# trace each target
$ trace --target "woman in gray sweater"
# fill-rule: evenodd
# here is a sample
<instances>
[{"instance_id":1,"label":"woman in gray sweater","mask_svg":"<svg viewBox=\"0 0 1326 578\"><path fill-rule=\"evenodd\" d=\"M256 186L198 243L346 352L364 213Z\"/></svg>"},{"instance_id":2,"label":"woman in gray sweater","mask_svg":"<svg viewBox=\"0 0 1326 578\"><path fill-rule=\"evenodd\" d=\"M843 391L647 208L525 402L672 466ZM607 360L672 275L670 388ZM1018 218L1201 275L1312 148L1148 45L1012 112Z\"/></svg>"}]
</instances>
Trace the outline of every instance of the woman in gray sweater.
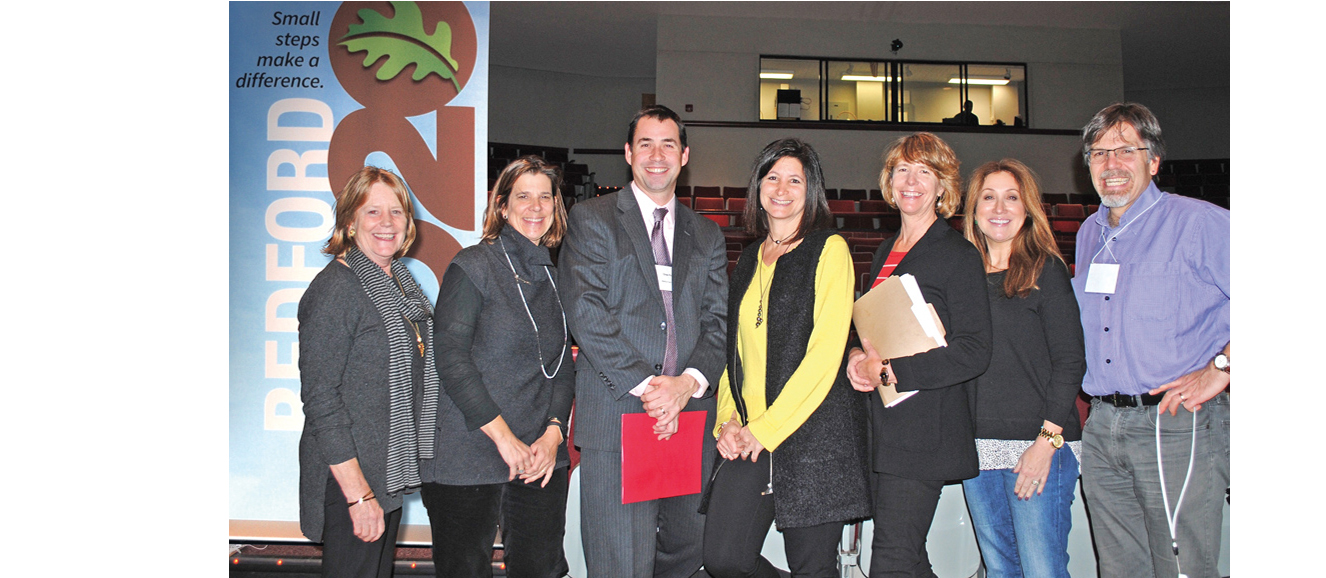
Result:
<instances>
[{"instance_id":1,"label":"woman in gray sweater","mask_svg":"<svg viewBox=\"0 0 1326 578\"><path fill-rule=\"evenodd\" d=\"M569 461L565 440L574 390L574 372L569 352L568 335L549 250L560 242L568 221L560 190L561 172L535 155L514 161L502 171L489 197L481 242L458 253L445 273L439 292L436 336L438 368L445 393L439 407L436 434L444 453L422 463L423 497L432 529L434 562L438 576L490 576L495 530L501 521L507 577L561 577L568 571L563 551Z\"/></svg>"},{"instance_id":2,"label":"woman in gray sweater","mask_svg":"<svg viewBox=\"0 0 1326 578\"><path fill-rule=\"evenodd\" d=\"M418 459L432 457L432 427L438 402L438 378L433 368L432 307L399 258L407 251L416 236L409 194L400 178L387 170L364 166L336 197L335 229L323 252L336 257L310 283L298 307L301 392L305 422L300 442L300 529L311 540L324 542L322 576L391 577L403 495L419 487Z\"/></svg>"}]
</instances>

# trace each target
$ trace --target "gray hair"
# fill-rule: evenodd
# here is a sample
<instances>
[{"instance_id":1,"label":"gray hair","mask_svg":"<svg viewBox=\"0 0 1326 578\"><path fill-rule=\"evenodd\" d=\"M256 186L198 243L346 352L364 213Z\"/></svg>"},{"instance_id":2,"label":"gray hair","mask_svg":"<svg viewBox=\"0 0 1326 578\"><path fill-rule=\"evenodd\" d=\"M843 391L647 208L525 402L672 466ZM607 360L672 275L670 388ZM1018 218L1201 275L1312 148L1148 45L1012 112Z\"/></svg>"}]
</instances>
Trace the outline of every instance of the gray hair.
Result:
<instances>
[{"instance_id":1,"label":"gray hair","mask_svg":"<svg viewBox=\"0 0 1326 578\"><path fill-rule=\"evenodd\" d=\"M1085 155L1104 132L1126 123L1136 130L1148 150L1149 158L1164 160L1165 154L1165 147L1159 123L1153 113L1142 104L1125 102L1111 104L1096 114L1082 130L1082 152L1086 163Z\"/></svg>"}]
</instances>

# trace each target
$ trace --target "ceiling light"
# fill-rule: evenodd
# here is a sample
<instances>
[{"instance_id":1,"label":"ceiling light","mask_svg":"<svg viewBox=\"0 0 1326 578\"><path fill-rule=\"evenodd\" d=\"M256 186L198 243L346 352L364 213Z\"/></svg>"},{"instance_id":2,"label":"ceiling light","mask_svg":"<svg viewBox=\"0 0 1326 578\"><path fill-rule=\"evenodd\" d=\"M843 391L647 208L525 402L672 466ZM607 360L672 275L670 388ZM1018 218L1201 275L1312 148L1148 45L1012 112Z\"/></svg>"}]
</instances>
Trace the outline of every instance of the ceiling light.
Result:
<instances>
[{"instance_id":1,"label":"ceiling light","mask_svg":"<svg viewBox=\"0 0 1326 578\"><path fill-rule=\"evenodd\" d=\"M792 79L794 75L793 71L787 70L761 70L759 77L762 79L772 79L787 80Z\"/></svg>"},{"instance_id":2,"label":"ceiling light","mask_svg":"<svg viewBox=\"0 0 1326 578\"><path fill-rule=\"evenodd\" d=\"M997 85L1001 86L1006 85L1010 82L1008 79L1000 78L987 78L969 77L967 80L967 84L972 85L989 85L993 86ZM959 84L962 82L957 77L949 79L948 84Z\"/></svg>"},{"instance_id":3,"label":"ceiling light","mask_svg":"<svg viewBox=\"0 0 1326 578\"><path fill-rule=\"evenodd\" d=\"M861 75L850 75L846 74L841 77L841 80L847 81L868 82L891 82L893 77Z\"/></svg>"}]
</instances>

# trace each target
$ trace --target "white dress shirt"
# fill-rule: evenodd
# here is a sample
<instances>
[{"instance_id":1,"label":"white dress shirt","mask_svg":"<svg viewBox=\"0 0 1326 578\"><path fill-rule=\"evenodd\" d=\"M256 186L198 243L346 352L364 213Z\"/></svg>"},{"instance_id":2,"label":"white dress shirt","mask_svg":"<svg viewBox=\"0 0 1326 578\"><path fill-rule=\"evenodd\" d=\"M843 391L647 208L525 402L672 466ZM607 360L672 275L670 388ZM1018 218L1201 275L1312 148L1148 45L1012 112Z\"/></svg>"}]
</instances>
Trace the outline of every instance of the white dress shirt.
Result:
<instances>
[{"instance_id":1,"label":"white dress shirt","mask_svg":"<svg viewBox=\"0 0 1326 578\"><path fill-rule=\"evenodd\" d=\"M677 201L675 194L669 198L668 202L662 205L658 204L632 181L630 187L639 207L646 231L652 233L655 218L654 213L655 209L662 207L668 210L662 222L664 239L669 255L673 255L673 238L675 229ZM688 367L682 372L693 377L699 383L699 387L692 397L699 398L708 390L709 383L703 374L697 369ZM632 389L629 393L638 397L642 396L649 386L649 382L654 376L650 376Z\"/></svg>"}]
</instances>

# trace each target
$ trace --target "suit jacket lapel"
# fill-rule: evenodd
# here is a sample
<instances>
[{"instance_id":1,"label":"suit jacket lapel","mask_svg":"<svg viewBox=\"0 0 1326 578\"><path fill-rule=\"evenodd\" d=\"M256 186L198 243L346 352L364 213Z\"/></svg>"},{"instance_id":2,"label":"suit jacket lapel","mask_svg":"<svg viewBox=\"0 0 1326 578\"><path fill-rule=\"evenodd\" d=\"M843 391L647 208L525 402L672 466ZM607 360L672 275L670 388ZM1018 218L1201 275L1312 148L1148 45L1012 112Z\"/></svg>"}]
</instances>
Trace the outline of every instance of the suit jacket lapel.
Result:
<instances>
[{"instance_id":1,"label":"suit jacket lapel","mask_svg":"<svg viewBox=\"0 0 1326 578\"><path fill-rule=\"evenodd\" d=\"M637 257L641 272L649 287L655 290L653 294L661 298L657 291L659 283L654 265L653 251L650 242L649 232L645 226L640 209L629 187L617 193L618 197L619 221L621 225L625 230Z\"/></svg>"},{"instance_id":2,"label":"suit jacket lapel","mask_svg":"<svg viewBox=\"0 0 1326 578\"><path fill-rule=\"evenodd\" d=\"M676 221L674 231L672 258L673 270L673 289L678 289L684 285L688 271L689 257L695 250L694 228L696 215L683 209L681 203L676 203L677 208ZM674 312L677 296L680 291L673 290Z\"/></svg>"}]
</instances>

